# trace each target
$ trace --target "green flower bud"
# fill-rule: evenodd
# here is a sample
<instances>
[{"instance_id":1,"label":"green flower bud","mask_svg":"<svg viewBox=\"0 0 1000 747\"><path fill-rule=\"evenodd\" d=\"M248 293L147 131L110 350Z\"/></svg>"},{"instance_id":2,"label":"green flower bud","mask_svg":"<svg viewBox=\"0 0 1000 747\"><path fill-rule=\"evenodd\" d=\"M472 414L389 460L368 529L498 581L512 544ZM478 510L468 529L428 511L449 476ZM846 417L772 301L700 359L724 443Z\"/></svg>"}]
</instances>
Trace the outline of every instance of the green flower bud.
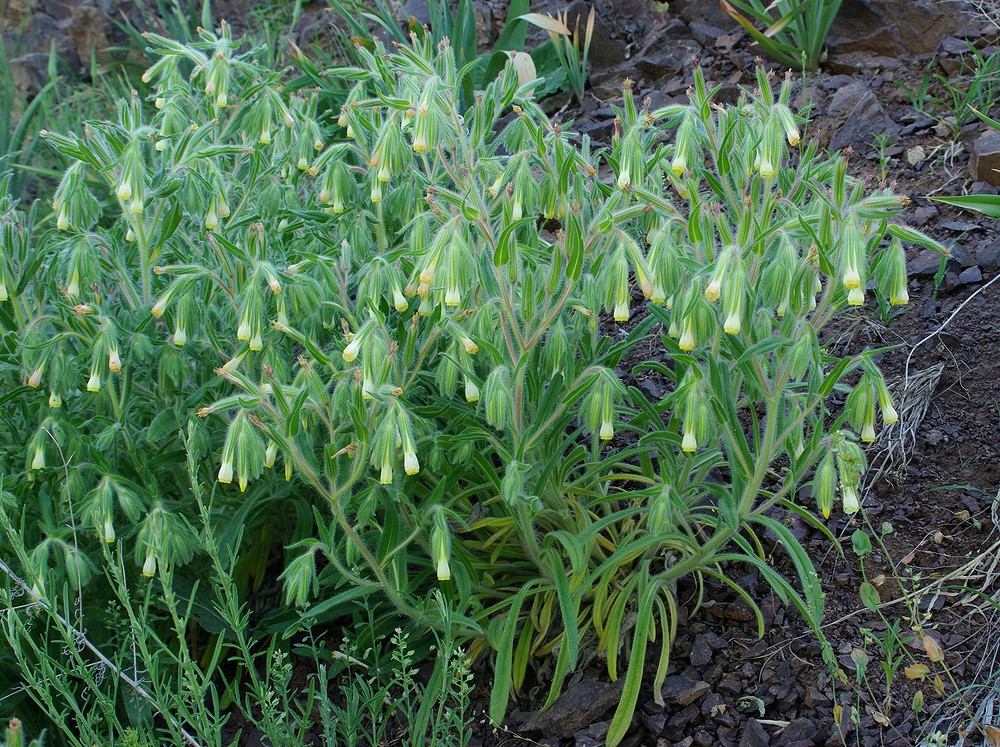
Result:
<instances>
[{"instance_id":1,"label":"green flower bud","mask_svg":"<svg viewBox=\"0 0 1000 747\"><path fill-rule=\"evenodd\" d=\"M647 531L653 534L661 534L673 530L672 510L675 499L670 485L665 484L649 498L646 521Z\"/></svg>"},{"instance_id":2,"label":"green flower bud","mask_svg":"<svg viewBox=\"0 0 1000 747\"><path fill-rule=\"evenodd\" d=\"M856 223L848 222L842 228L840 240L843 268L843 287L849 291L864 289L865 283L864 272L865 268L864 253L864 240L860 229ZM854 305L859 305L853 301L848 301ZM863 290L861 299L863 304Z\"/></svg>"},{"instance_id":3,"label":"green flower bud","mask_svg":"<svg viewBox=\"0 0 1000 747\"><path fill-rule=\"evenodd\" d=\"M35 446L30 468L32 470L40 470L45 469L46 465L45 450L43 445L39 444Z\"/></svg>"},{"instance_id":4,"label":"green flower bud","mask_svg":"<svg viewBox=\"0 0 1000 747\"><path fill-rule=\"evenodd\" d=\"M860 508L859 490L860 480L866 466L864 455L860 447L852 441L843 438L836 447L836 457L844 512L848 514L856 513Z\"/></svg>"},{"instance_id":5,"label":"green flower bud","mask_svg":"<svg viewBox=\"0 0 1000 747\"><path fill-rule=\"evenodd\" d=\"M735 335L741 333L743 312L746 296L747 275L745 266L741 258L737 256L734 259L727 283L723 291L723 312L725 316L724 327L725 334Z\"/></svg>"},{"instance_id":6,"label":"green flower bud","mask_svg":"<svg viewBox=\"0 0 1000 747\"><path fill-rule=\"evenodd\" d=\"M465 390L465 398L468 403L474 403L479 401L480 397L480 390L476 383L466 375L464 384Z\"/></svg>"},{"instance_id":7,"label":"green flower bud","mask_svg":"<svg viewBox=\"0 0 1000 747\"><path fill-rule=\"evenodd\" d=\"M513 414L514 405L509 372L506 366L501 365L492 370L486 380L484 387L484 399L486 419L490 426L498 430L502 430L508 427L513 420Z\"/></svg>"},{"instance_id":8,"label":"green flower bud","mask_svg":"<svg viewBox=\"0 0 1000 747\"><path fill-rule=\"evenodd\" d=\"M245 491L248 482L258 477L264 469L265 446L255 426L251 423L246 411L241 410L230 424L223 447L223 456L218 475L218 482L226 484L231 483L235 475L241 491Z\"/></svg>"},{"instance_id":9,"label":"green flower bud","mask_svg":"<svg viewBox=\"0 0 1000 747\"><path fill-rule=\"evenodd\" d=\"M431 548L433 559L436 565L436 574L439 581L446 581L451 579L451 573L449 561L450 557L451 541L450 531L447 524L447 518L441 508L436 511L434 525L431 535Z\"/></svg>"},{"instance_id":10,"label":"green flower bud","mask_svg":"<svg viewBox=\"0 0 1000 747\"><path fill-rule=\"evenodd\" d=\"M824 518L829 518L836 495L837 479L837 474L832 451L829 451L821 460L816 470L813 481L813 495L816 500L818 509L822 512Z\"/></svg>"}]
</instances>

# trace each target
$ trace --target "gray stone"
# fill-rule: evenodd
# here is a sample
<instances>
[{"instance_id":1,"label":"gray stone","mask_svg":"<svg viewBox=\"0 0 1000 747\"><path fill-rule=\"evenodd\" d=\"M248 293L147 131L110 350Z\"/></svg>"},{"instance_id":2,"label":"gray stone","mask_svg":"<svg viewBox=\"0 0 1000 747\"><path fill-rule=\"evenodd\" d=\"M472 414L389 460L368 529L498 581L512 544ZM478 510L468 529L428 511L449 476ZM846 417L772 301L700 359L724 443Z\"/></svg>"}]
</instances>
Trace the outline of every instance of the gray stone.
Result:
<instances>
[{"instance_id":1,"label":"gray stone","mask_svg":"<svg viewBox=\"0 0 1000 747\"><path fill-rule=\"evenodd\" d=\"M671 14L675 14L687 22L698 22L726 29L738 28L737 22L725 12L720 2L707 2L703 0L671 0L669 7Z\"/></svg>"},{"instance_id":2,"label":"gray stone","mask_svg":"<svg viewBox=\"0 0 1000 747\"><path fill-rule=\"evenodd\" d=\"M936 274L940 265L941 254L928 249L925 249L920 251L914 256L907 260L907 266L909 277L932 276Z\"/></svg>"},{"instance_id":3,"label":"gray stone","mask_svg":"<svg viewBox=\"0 0 1000 747\"><path fill-rule=\"evenodd\" d=\"M843 118L843 123L834 134L829 144L830 150L839 150L849 146L857 150L863 149L876 133L897 134L899 129L898 125L890 119L876 97L868 88L864 81L858 81L838 90L834 95L829 107L829 114Z\"/></svg>"},{"instance_id":4,"label":"gray stone","mask_svg":"<svg viewBox=\"0 0 1000 747\"><path fill-rule=\"evenodd\" d=\"M975 251L975 257L977 262L980 267L988 272L994 272L1000 269L1000 241L987 239L978 246Z\"/></svg>"},{"instance_id":5,"label":"gray stone","mask_svg":"<svg viewBox=\"0 0 1000 747\"><path fill-rule=\"evenodd\" d=\"M616 683L605 683L589 680L584 680L571 685L555 702L548 710L535 712L519 727L522 732L540 732L546 736L554 736L563 738L572 737L587 727L611 708L616 705L622 693L624 678L620 678Z\"/></svg>"},{"instance_id":6,"label":"gray stone","mask_svg":"<svg viewBox=\"0 0 1000 747\"><path fill-rule=\"evenodd\" d=\"M889 56L912 55L929 55L935 52L945 37L954 36L967 24L967 17L955 4L935 2L928 0L844 0L830 33L828 44L831 58L849 52L867 52Z\"/></svg>"},{"instance_id":7,"label":"gray stone","mask_svg":"<svg viewBox=\"0 0 1000 747\"><path fill-rule=\"evenodd\" d=\"M649 79L658 81L663 78L679 76L690 67L690 59L701 52L701 47L692 40L685 25L675 19L664 31L677 30L684 30L684 36L672 38L668 41L659 36L655 36L639 51L633 57L636 69Z\"/></svg>"},{"instance_id":8,"label":"gray stone","mask_svg":"<svg viewBox=\"0 0 1000 747\"><path fill-rule=\"evenodd\" d=\"M719 39L726 35L726 31L717 27L707 24L694 21L689 24L689 30L692 37L705 47L715 47Z\"/></svg>"},{"instance_id":9,"label":"gray stone","mask_svg":"<svg viewBox=\"0 0 1000 747\"><path fill-rule=\"evenodd\" d=\"M971 176L977 181L986 182L994 186L1000 186L1000 133L991 129L978 137L974 143L970 163Z\"/></svg>"},{"instance_id":10,"label":"gray stone","mask_svg":"<svg viewBox=\"0 0 1000 747\"><path fill-rule=\"evenodd\" d=\"M694 639L689 657L690 665L697 667L703 667L708 665L712 658L712 649L709 644L707 638L702 634L697 634Z\"/></svg>"},{"instance_id":11,"label":"gray stone","mask_svg":"<svg viewBox=\"0 0 1000 747\"><path fill-rule=\"evenodd\" d=\"M983 278L982 272L978 266L972 266L962 271L958 277L958 285L965 285L982 282Z\"/></svg>"},{"instance_id":12,"label":"gray stone","mask_svg":"<svg viewBox=\"0 0 1000 747\"><path fill-rule=\"evenodd\" d=\"M17 90L24 94L31 96L35 95L48 82L48 69L49 55L41 53L31 53L9 60L9 70L13 84Z\"/></svg>"},{"instance_id":13,"label":"gray stone","mask_svg":"<svg viewBox=\"0 0 1000 747\"><path fill-rule=\"evenodd\" d=\"M813 744L813 740L819 729L813 720L805 718L799 718L792 721L778 733L775 743L776 747L785 747L794 744L804 743Z\"/></svg>"},{"instance_id":14,"label":"gray stone","mask_svg":"<svg viewBox=\"0 0 1000 747\"><path fill-rule=\"evenodd\" d=\"M100 63L108 62L111 58L109 35L111 31L109 18L97 8L84 5L73 8L70 22L66 22L68 33L75 46L77 55L82 65L89 66L94 59Z\"/></svg>"},{"instance_id":15,"label":"gray stone","mask_svg":"<svg viewBox=\"0 0 1000 747\"><path fill-rule=\"evenodd\" d=\"M938 210L932 206L922 206L914 209L912 216L913 222L917 225L923 225L938 215Z\"/></svg>"},{"instance_id":16,"label":"gray stone","mask_svg":"<svg viewBox=\"0 0 1000 747\"><path fill-rule=\"evenodd\" d=\"M925 302L922 314L924 319L932 319L938 314L938 303L934 300L930 299Z\"/></svg>"},{"instance_id":17,"label":"gray stone","mask_svg":"<svg viewBox=\"0 0 1000 747\"><path fill-rule=\"evenodd\" d=\"M711 689L709 683L702 681L693 681L683 676L676 675L665 678L662 691L664 699L682 706L689 706Z\"/></svg>"},{"instance_id":18,"label":"gray stone","mask_svg":"<svg viewBox=\"0 0 1000 747\"><path fill-rule=\"evenodd\" d=\"M739 743L739 747L767 747L771 744L769 735L761 724L754 718L746 719L741 735Z\"/></svg>"}]
</instances>

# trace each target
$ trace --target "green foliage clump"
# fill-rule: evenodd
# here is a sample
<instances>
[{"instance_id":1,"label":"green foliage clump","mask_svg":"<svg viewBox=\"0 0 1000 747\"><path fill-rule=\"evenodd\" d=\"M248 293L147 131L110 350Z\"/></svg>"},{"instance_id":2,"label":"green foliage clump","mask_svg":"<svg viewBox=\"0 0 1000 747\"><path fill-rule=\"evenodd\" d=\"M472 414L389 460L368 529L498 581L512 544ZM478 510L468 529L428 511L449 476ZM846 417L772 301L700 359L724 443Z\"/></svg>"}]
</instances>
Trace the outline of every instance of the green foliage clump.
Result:
<instances>
[{"instance_id":1,"label":"green foliage clump","mask_svg":"<svg viewBox=\"0 0 1000 747\"><path fill-rule=\"evenodd\" d=\"M358 65L325 72L331 87L353 86L341 112L319 110L324 91L289 95L278 74L241 52L224 28L190 45L148 35L156 61L143 78L155 88L151 108L134 97L121 103L116 121L91 122L78 134L44 133L54 148L73 160L53 201L56 227L37 236L11 200L1 205L0 318L8 440L2 448L10 532L25 544L20 570L44 597L79 594L110 562L117 587L162 588L170 641L182 642L189 610L254 672L255 636L242 598L265 578L272 543L284 545L284 609L273 612L261 629L291 636L315 623L369 611L371 640L389 637L396 626L466 644L472 656L494 656L490 714L497 722L529 679L547 677L550 705L570 673L595 656L626 684L607 739L617 745L628 727L643 683L659 698L678 618L677 581L715 577L758 606L725 572L728 562L745 562L809 620L821 641L822 592L810 559L774 511L794 511L819 528L823 522L795 498L812 474L819 512L857 511L865 442L896 412L870 354L833 358L819 342L825 324L849 307L863 307L869 285L896 304L907 302L902 241L936 244L892 220L906 200L848 177L846 159L801 146L787 81L776 95L766 74L733 106L716 106L698 70L688 105L648 111L625 89L612 148L600 149L542 113L512 64L462 107L466 74L448 43L418 38L394 51L358 49ZM176 664L202 700L224 648ZM768 564L763 535L775 536L791 560L795 583ZM629 371L642 359L667 393L653 400L636 387ZM660 647L654 677L643 680L651 641ZM268 681L251 676L253 697L267 704ZM835 391L851 392L842 415L828 404ZM207 600L193 589L207 578L218 591ZM635 290L648 300L636 320Z\"/></svg>"}]
</instances>

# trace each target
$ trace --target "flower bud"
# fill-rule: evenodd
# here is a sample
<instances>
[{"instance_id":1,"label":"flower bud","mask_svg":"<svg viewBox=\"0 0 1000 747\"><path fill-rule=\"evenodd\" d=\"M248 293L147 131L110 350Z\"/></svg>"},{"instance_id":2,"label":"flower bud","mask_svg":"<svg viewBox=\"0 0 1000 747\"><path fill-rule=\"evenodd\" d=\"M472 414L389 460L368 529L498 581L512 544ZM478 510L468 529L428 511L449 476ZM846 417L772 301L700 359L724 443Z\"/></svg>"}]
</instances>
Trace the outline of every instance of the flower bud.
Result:
<instances>
[{"instance_id":1,"label":"flower bud","mask_svg":"<svg viewBox=\"0 0 1000 747\"><path fill-rule=\"evenodd\" d=\"M465 380L465 398L468 403L474 403L480 400L480 391L478 386L470 378L466 377Z\"/></svg>"},{"instance_id":2,"label":"flower bud","mask_svg":"<svg viewBox=\"0 0 1000 747\"><path fill-rule=\"evenodd\" d=\"M673 498L671 486L665 483L658 492L652 495L649 499L646 521L647 531L653 534L661 534L669 531L673 528L672 515L672 508Z\"/></svg>"},{"instance_id":3,"label":"flower bud","mask_svg":"<svg viewBox=\"0 0 1000 747\"><path fill-rule=\"evenodd\" d=\"M697 340L695 334L693 321L688 316L683 319L680 326L681 330L680 338L678 343L679 347L682 351L691 351L697 346Z\"/></svg>"},{"instance_id":4,"label":"flower bud","mask_svg":"<svg viewBox=\"0 0 1000 747\"><path fill-rule=\"evenodd\" d=\"M433 558L436 564L436 574L439 581L446 581L451 579L451 573L449 561L451 541L449 529L447 525L447 519L442 510L439 509L435 516L435 524L431 536L431 547Z\"/></svg>"},{"instance_id":5,"label":"flower bud","mask_svg":"<svg viewBox=\"0 0 1000 747\"><path fill-rule=\"evenodd\" d=\"M355 336L343 350L342 355L343 360L347 362L353 362L357 357L360 347L359 339Z\"/></svg>"},{"instance_id":6,"label":"flower bud","mask_svg":"<svg viewBox=\"0 0 1000 747\"><path fill-rule=\"evenodd\" d=\"M890 393L882 377L878 375L876 385L877 395L884 425L890 425L899 421L899 416L893 405Z\"/></svg>"},{"instance_id":7,"label":"flower bud","mask_svg":"<svg viewBox=\"0 0 1000 747\"><path fill-rule=\"evenodd\" d=\"M71 298L77 298L80 294L80 280L78 271L75 267L72 273L70 281L67 287L66 293Z\"/></svg>"},{"instance_id":8,"label":"flower bud","mask_svg":"<svg viewBox=\"0 0 1000 747\"><path fill-rule=\"evenodd\" d=\"M33 388L37 388L40 386L44 365L40 365L32 371L27 381L27 386Z\"/></svg>"},{"instance_id":9,"label":"flower bud","mask_svg":"<svg viewBox=\"0 0 1000 747\"><path fill-rule=\"evenodd\" d=\"M218 482L225 484L232 484L234 469L232 461L223 461L218 472Z\"/></svg>"},{"instance_id":10,"label":"flower bud","mask_svg":"<svg viewBox=\"0 0 1000 747\"><path fill-rule=\"evenodd\" d=\"M513 422L514 408L509 372L506 366L501 365L492 370L486 380L483 393L486 419L489 425L499 430L503 430Z\"/></svg>"},{"instance_id":11,"label":"flower bud","mask_svg":"<svg viewBox=\"0 0 1000 747\"><path fill-rule=\"evenodd\" d=\"M832 452L828 452L821 460L816 470L813 481L813 494L819 509L825 518L829 518L836 495L837 475Z\"/></svg>"},{"instance_id":12,"label":"flower bud","mask_svg":"<svg viewBox=\"0 0 1000 747\"><path fill-rule=\"evenodd\" d=\"M48 401L48 406L53 409L61 408L62 404L62 400L60 395L54 391L50 393Z\"/></svg>"},{"instance_id":13,"label":"flower bud","mask_svg":"<svg viewBox=\"0 0 1000 747\"><path fill-rule=\"evenodd\" d=\"M420 469L419 461L412 444L408 445L404 442L404 470L407 475L414 475L419 473Z\"/></svg>"},{"instance_id":14,"label":"flower bud","mask_svg":"<svg viewBox=\"0 0 1000 747\"><path fill-rule=\"evenodd\" d=\"M151 549L147 554L142 570L142 576L150 578L156 574L156 557Z\"/></svg>"},{"instance_id":15,"label":"flower bud","mask_svg":"<svg viewBox=\"0 0 1000 747\"><path fill-rule=\"evenodd\" d=\"M109 361L108 363L109 371L113 373L117 373L121 371L121 362L118 350L113 347L109 352Z\"/></svg>"},{"instance_id":16,"label":"flower bud","mask_svg":"<svg viewBox=\"0 0 1000 747\"><path fill-rule=\"evenodd\" d=\"M35 447L30 469L33 470L41 470L46 468L45 450L43 446L39 444Z\"/></svg>"},{"instance_id":17,"label":"flower bud","mask_svg":"<svg viewBox=\"0 0 1000 747\"><path fill-rule=\"evenodd\" d=\"M91 374L86 386L86 391L94 393L99 392L101 388L101 376L95 371L91 373Z\"/></svg>"},{"instance_id":18,"label":"flower bud","mask_svg":"<svg viewBox=\"0 0 1000 747\"><path fill-rule=\"evenodd\" d=\"M801 137L799 130L791 111L785 104L775 104L773 111L775 117L784 130L789 145L793 147L799 144Z\"/></svg>"},{"instance_id":19,"label":"flower bud","mask_svg":"<svg viewBox=\"0 0 1000 747\"><path fill-rule=\"evenodd\" d=\"M105 542L109 544L114 543L116 539L116 535L112 519L108 517L104 520L103 533L103 538Z\"/></svg>"}]
</instances>

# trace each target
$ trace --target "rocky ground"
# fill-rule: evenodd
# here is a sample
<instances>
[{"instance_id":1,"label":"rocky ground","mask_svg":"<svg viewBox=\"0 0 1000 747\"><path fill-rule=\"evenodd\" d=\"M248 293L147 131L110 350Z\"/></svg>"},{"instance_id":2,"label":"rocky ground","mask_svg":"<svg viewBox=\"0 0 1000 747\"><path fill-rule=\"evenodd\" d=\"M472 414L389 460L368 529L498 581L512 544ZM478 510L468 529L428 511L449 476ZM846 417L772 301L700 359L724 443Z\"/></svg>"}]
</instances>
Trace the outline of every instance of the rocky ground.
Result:
<instances>
[{"instance_id":1,"label":"rocky ground","mask_svg":"<svg viewBox=\"0 0 1000 747\"><path fill-rule=\"evenodd\" d=\"M884 176L914 201L906 220L954 248L942 272L936 255L915 251L909 259L911 304L897 317L847 320L833 343L847 347L898 345L881 360L889 377L924 379L926 413L917 412L903 452L871 484L864 501L868 519L885 541L862 567L849 542L861 519L833 518L830 529L844 541L841 555L823 535L800 523L792 524L816 561L828 595L825 634L835 648L845 679L832 679L803 620L759 588L767 623L764 639L759 638L749 609L724 589L711 587L700 610L681 624L662 708L647 694L626 744L808 747L828 744L915 745L937 728L948 735L942 744L957 745L972 713L985 727L991 714L975 712L990 687L996 617L982 600L994 596L997 529L993 516L1000 470L1000 307L992 281L1000 268L1000 243L994 221L927 201L931 194L996 193L1000 175L1000 137L976 119L958 123L944 110L914 111L910 94L928 77L931 95L946 95L935 73L959 85L969 66L971 43L987 61L999 31L960 3L913 0L844 0L823 69L798 84L796 105L811 112L807 136L832 149L852 148L852 170L877 182ZM725 101L753 82L756 49L713 0L675 0L668 4L636 0L596 0L599 18L591 55L592 72L588 97L579 105L557 95L545 105L599 142L611 137L615 104L626 76L654 107L683 101L696 57ZM51 41L75 74L87 75L92 63L105 64L125 37L116 21L139 12L131 3L95 0L79 3L54 0L0 0L7 41L18 47L10 66L18 85L29 92L43 85ZM550 711L534 711L541 699L529 690L503 728L482 727L478 744L600 745L621 688L598 669L584 671ZM927 662L927 647L910 632L916 621L939 643L948 674L939 683L908 666ZM304 41L323 37L331 20L320 3L310 3L299 26ZM497 0L478 5L484 44L502 28L506 4ZM866 577L882 598L881 616L865 608L857 593ZM238 26L249 5L232 0L214 5ZM570 20L588 5L542 0L532 10L569 10ZM750 591L760 584L753 572L732 569ZM1000 744L1000 739L972 732L964 744ZM405 11L419 16L420 0L409 0ZM891 645L894 620L901 638L898 650ZM911 705L918 690L925 704L919 713ZM878 467L885 442L870 454ZM959 718L934 725L937 717L959 714ZM979 104L989 110L996 98L988 96ZM888 137L882 150L876 147L878 133Z\"/></svg>"}]
</instances>

